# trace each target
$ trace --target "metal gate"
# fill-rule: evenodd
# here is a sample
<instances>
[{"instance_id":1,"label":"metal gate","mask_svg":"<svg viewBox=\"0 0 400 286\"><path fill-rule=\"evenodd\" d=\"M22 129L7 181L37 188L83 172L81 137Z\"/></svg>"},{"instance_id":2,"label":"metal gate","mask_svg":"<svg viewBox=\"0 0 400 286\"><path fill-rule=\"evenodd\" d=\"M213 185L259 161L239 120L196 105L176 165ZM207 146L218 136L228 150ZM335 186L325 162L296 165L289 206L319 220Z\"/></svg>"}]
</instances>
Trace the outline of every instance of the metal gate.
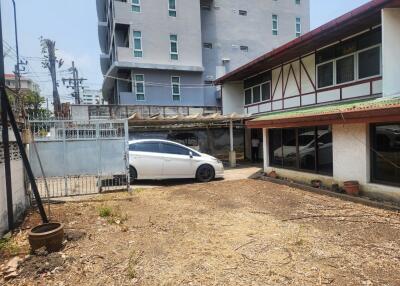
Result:
<instances>
[{"instance_id":1,"label":"metal gate","mask_svg":"<svg viewBox=\"0 0 400 286\"><path fill-rule=\"evenodd\" d=\"M33 142L29 146L29 155L32 169L37 181L39 191L42 197L58 197L91 194L118 189L129 189L128 125L127 120L95 120L85 121L63 120L30 120Z\"/></svg>"}]
</instances>

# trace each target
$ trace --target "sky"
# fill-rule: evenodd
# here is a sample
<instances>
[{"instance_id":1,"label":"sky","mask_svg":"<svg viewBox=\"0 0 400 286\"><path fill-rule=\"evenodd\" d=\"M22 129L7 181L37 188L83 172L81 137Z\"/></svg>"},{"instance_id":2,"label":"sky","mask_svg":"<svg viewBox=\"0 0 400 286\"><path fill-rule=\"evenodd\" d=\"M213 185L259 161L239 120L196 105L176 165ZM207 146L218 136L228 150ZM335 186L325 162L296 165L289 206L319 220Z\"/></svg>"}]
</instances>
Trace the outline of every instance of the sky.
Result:
<instances>
[{"instance_id":1,"label":"sky","mask_svg":"<svg viewBox=\"0 0 400 286\"><path fill-rule=\"evenodd\" d=\"M28 61L25 76L31 78L41 86L41 95L51 99L52 90L51 83L47 70L43 69L40 62L41 52L39 37L42 36L56 41L57 57L63 59L65 63L59 70L58 79L71 76L66 70L70 67L73 59L79 71L79 76L88 79L83 85L91 89L100 89L102 81L99 59L100 51L98 39L97 24L96 0L15 0L17 4L17 12L20 56ZM333 1L321 0L310 0L311 10L311 30L369 1L367 0L337 0ZM12 0L0 0L2 12L3 29L6 73L11 73L16 62L15 51L14 22L12 4ZM59 91L62 102L74 101L70 95L72 91L63 87L61 81Z\"/></svg>"}]
</instances>

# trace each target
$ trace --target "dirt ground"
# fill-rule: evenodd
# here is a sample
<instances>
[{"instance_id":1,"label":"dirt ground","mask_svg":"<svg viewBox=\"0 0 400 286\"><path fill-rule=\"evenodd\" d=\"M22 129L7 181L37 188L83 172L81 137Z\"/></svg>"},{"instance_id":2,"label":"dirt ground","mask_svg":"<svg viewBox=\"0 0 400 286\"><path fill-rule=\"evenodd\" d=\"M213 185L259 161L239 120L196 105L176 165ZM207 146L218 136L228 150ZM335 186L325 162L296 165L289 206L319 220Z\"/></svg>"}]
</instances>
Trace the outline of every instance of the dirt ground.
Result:
<instances>
[{"instance_id":1,"label":"dirt ground","mask_svg":"<svg viewBox=\"0 0 400 286\"><path fill-rule=\"evenodd\" d=\"M68 232L79 230L85 232L85 236L67 242L63 251L46 263L46 256L37 257L31 256L19 266L20 275L16 278L5 282L0 279L0 284L13 285L247 285L400 285L400 214L344 201L258 180L245 179L234 181L219 181L206 184L193 184L144 189L138 189L134 193L104 194L84 202L71 202L59 205L52 205L53 218L65 223ZM37 214L32 214L23 225L27 228L39 220ZM15 237L23 245L26 229ZM48 267L44 270L38 267L44 263Z\"/></svg>"}]
</instances>

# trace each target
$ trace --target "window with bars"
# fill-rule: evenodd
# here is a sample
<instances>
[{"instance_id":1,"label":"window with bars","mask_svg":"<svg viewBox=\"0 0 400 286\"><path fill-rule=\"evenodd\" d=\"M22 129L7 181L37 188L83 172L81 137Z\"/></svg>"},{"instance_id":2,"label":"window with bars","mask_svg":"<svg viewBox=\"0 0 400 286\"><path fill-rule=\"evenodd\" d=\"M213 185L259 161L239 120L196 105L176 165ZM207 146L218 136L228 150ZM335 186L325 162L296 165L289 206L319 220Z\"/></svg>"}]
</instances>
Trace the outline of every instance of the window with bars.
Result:
<instances>
[{"instance_id":1,"label":"window with bars","mask_svg":"<svg viewBox=\"0 0 400 286\"><path fill-rule=\"evenodd\" d=\"M170 56L171 60L178 60L179 56L178 55L178 36L176 34L172 34L171 36L170 34Z\"/></svg>"},{"instance_id":2,"label":"window with bars","mask_svg":"<svg viewBox=\"0 0 400 286\"><path fill-rule=\"evenodd\" d=\"M171 79L172 91L172 95L173 101L180 101L181 97L180 79L180 77L178 76L172 76Z\"/></svg>"},{"instance_id":3,"label":"window with bars","mask_svg":"<svg viewBox=\"0 0 400 286\"><path fill-rule=\"evenodd\" d=\"M142 43L142 33L139 31L134 31L133 33L133 37L134 53L134 57L140 58L143 56Z\"/></svg>"},{"instance_id":4,"label":"window with bars","mask_svg":"<svg viewBox=\"0 0 400 286\"><path fill-rule=\"evenodd\" d=\"M272 16L272 34L274 35L278 35L278 15L274 14Z\"/></svg>"},{"instance_id":5,"label":"window with bars","mask_svg":"<svg viewBox=\"0 0 400 286\"><path fill-rule=\"evenodd\" d=\"M296 37L300 37L302 32L301 22L301 18L300 17L296 17L296 22L295 27L296 33Z\"/></svg>"},{"instance_id":6,"label":"window with bars","mask_svg":"<svg viewBox=\"0 0 400 286\"><path fill-rule=\"evenodd\" d=\"M130 0L132 1L131 3L132 11L135 12L141 12L141 8L140 1L142 0Z\"/></svg>"},{"instance_id":7,"label":"window with bars","mask_svg":"<svg viewBox=\"0 0 400 286\"><path fill-rule=\"evenodd\" d=\"M175 17L177 16L176 5L176 0L167 0L169 1L168 4L168 8L169 16L171 17Z\"/></svg>"},{"instance_id":8,"label":"window with bars","mask_svg":"<svg viewBox=\"0 0 400 286\"><path fill-rule=\"evenodd\" d=\"M135 74L134 77L134 89L137 101L144 101L145 99L145 82L144 75L142 74Z\"/></svg>"}]
</instances>

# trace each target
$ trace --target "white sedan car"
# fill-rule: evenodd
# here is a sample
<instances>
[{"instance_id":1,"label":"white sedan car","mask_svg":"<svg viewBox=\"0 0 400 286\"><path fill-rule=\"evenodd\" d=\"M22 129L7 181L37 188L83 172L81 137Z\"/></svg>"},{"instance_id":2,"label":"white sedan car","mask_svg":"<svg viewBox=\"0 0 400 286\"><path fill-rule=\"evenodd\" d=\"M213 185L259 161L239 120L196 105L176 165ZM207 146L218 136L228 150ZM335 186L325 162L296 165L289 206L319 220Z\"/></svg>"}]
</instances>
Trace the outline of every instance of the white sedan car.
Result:
<instances>
[{"instance_id":1,"label":"white sedan car","mask_svg":"<svg viewBox=\"0 0 400 286\"><path fill-rule=\"evenodd\" d=\"M145 140L137 140L129 142L129 153L130 175L131 181L138 179L167 179L190 178L195 178L201 182L207 182L215 178L222 178L224 173L224 168L221 161L211 156L204 154L180 144L171 141L163 140L155 140L147 139Z\"/></svg>"}]
</instances>

